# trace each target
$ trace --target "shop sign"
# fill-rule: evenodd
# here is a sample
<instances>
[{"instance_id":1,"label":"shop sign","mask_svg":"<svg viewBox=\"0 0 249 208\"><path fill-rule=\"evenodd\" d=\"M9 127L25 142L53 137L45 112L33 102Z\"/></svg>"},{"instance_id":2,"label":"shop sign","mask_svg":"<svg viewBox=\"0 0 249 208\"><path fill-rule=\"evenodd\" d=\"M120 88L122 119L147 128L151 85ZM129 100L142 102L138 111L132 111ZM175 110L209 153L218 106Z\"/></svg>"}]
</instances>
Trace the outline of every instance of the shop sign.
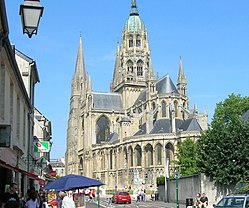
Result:
<instances>
[{"instance_id":1,"label":"shop sign","mask_svg":"<svg viewBox=\"0 0 249 208\"><path fill-rule=\"evenodd\" d=\"M35 143L34 148L34 152L49 152L50 150L50 142L48 141L39 141Z\"/></svg>"}]
</instances>

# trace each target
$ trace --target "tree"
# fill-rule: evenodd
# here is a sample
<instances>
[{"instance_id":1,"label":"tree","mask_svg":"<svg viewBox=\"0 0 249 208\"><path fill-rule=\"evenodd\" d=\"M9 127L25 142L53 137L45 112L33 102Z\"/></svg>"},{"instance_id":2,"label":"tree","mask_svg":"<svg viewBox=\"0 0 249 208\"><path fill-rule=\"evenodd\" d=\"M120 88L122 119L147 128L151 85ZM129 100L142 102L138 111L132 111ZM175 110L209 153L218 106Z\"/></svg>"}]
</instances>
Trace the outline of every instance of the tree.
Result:
<instances>
[{"instance_id":1,"label":"tree","mask_svg":"<svg viewBox=\"0 0 249 208\"><path fill-rule=\"evenodd\" d=\"M180 174L183 176L190 175L197 173L197 151L195 142L192 139L188 138L183 141L179 141L177 145L178 152L176 153L177 159L175 162L175 164L179 165Z\"/></svg>"},{"instance_id":2,"label":"tree","mask_svg":"<svg viewBox=\"0 0 249 208\"><path fill-rule=\"evenodd\" d=\"M238 95L231 94L226 100L217 104L211 126L207 131L203 133L197 143L198 153L198 166L200 171L208 174L214 177L216 181L227 185L236 183L241 180L248 179L249 175L249 122L243 122L241 117L249 108L249 97L242 97Z\"/></svg>"}]
</instances>

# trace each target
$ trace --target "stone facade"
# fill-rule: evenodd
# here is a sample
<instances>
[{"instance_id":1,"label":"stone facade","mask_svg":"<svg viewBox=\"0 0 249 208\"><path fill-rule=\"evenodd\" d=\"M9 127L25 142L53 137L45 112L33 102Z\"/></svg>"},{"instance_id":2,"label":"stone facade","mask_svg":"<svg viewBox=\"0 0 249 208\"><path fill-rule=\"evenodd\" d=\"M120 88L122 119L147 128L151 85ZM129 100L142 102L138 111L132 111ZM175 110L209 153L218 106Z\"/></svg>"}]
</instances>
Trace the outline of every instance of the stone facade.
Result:
<instances>
[{"instance_id":1,"label":"stone facade","mask_svg":"<svg viewBox=\"0 0 249 208\"><path fill-rule=\"evenodd\" d=\"M177 142L186 138L198 139L201 131L207 129L208 116L206 112L200 114L195 106L191 111L189 104L189 99L187 93L187 80L183 68L182 60L180 59L177 83L176 87L168 74L158 80L154 74L149 46L147 30L138 12L136 1L132 0L130 13L123 30L121 44L117 48L113 79L110 86L111 92L107 93L96 92L92 90L90 78L85 69L81 37L79 47L74 76L72 80L72 89L70 103L70 109L67 134L66 169L67 174L74 173L100 179L106 185L101 188L106 190L131 188L136 189L142 187L149 189L154 189L156 185L156 178L165 174L166 157L168 158L171 171L175 170L171 160L175 160L176 146Z\"/></svg>"}]
</instances>

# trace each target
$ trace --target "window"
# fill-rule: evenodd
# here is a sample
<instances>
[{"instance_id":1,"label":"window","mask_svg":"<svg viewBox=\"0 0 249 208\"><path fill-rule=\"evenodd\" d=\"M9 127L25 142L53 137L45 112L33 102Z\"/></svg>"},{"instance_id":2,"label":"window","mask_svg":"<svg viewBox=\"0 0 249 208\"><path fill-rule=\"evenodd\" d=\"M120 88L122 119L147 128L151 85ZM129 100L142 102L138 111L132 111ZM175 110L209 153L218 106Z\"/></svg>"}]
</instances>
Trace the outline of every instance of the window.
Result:
<instances>
[{"instance_id":1,"label":"window","mask_svg":"<svg viewBox=\"0 0 249 208\"><path fill-rule=\"evenodd\" d=\"M162 117L166 117L166 102L164 101L162 101Z\"/></svg>"},{"instance_id":2,"label":"window","mask_svg":"<svg viewBox=\"0 0 249 208\"><path fill-rule=\"evenodd\" d=\"M159 144L156 146L157 158L157 165L162 165L162 146L163 145Z\"/></svg>"},{"instance_id":3,"label":"window","mask_svg":"<svg viewBox=\"0 0 249 208\"><path fill-rule=\"evenodd\" d=\"M140 59L137 63L137 76L143 76L143 63Z\"/></svg>"},{"instance_id":4,"label":"window","mask_svg":"<svg viewBox=\"0 0 249 208\"><path fill-rule=\"evenodd\" d=\"M97 143L100 143L107 140L110 134L110 123L107 117L106 116L102 116L97 120L96 129L96 137Z\"/></svg>"},{"instance_id":5,"label":"window","mask_svg":"<svg viewBox=\"0 0 249 208\"><path fill-rule=\"evenodd\" d=\"M113 151L111 149L110 154L110 169L113 169Z\"/></svg>"},{"instance_id":6,"label":"window","mask_svg":"<svg viewBox=\"0 0 249 208\"><path fill-rule=\"evenodd\" d=\"M141 40L140 39L136 39L136 47L140 48L141 46Z\"/></svg>"},{"instance_id":7,"label":"window","mask_svg":"<svg viewBox=\"0 0 249 208\"><path fill-rule=\"evenodd\" d=\"M129 38L129 47L133 47L133 37L131 35Z\"/></svg>"},{"instance_id":8,"label":"window","mask_svg":"<svg viewBox=\"0 0 249 208\"><path fill-rule=\"evenodd\" d=\"M130 59L127 63L127 72L129 73L133 73L133 63Z\"/></svg>"},{"instance_id":9,"label":"window","mask_svg":"<svg viewBox=\"0 0 249 208\"><path fill-rule=\"evenodd\" d=\"M137 166L141 166L142 156L142 151L140 146L137 146L135 149L137 162L136 160L137 163Z\"/></svg>"}]
</instances>

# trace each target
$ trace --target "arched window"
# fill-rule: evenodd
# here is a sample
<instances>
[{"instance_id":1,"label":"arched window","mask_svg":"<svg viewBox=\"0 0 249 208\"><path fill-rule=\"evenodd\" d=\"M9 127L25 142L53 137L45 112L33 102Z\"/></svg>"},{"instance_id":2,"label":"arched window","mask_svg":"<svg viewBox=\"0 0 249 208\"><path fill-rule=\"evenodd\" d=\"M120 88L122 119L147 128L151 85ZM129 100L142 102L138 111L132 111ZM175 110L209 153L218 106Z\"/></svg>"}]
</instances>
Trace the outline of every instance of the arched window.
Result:
<instances>
[{"instance_id":1,"label":"arched window","mask_svg":"<svg viewBox=\"0 0 249 208\"><path fill-rule=\"evenodd\" d=\"M140 48L141 46L141 39L139 35L136 37L136 47Z\"/></svg>"},{"instance_id":2,"label":"arched window","mask_svg":"<svg viewBox=\"0 0 249 208\"><path fill-rule=\"evenodd\" d=\"M107 140L110 134L110 123L107 117L106 116L102 116L97 120L96 127L96 142L99 143L103 142Z\"/></svg>"},{"instance_id":3,"label":"arched window","mask_svg":"<svg viewBox=\"0 0 249 208\"><path fill-rule=\"evenodd\" d=\"M140 146L138 144L135 149L136 159L136 166L141 166L142 158L142 151Z\"/></svg>"},{"instance_id":4,"label":"arched window","mask_svg":"<svg viewBox=\"0 0 249 208\"><path fill-rule=\"evenodd\" d=\"M127 63L127 71L128 73L132 73L133 71L133 63L130 59Z\"/></svg>"},{"instance_id":5,"label":"arched window","mask_svg":"<svg viewBox=\"0 0 249 208\"><path fill-rule=\"evenodd\" d=\"M137 63L137 76L143 76L143 64L142 60L139 60Z\"/></svg>"},{"instance_id":6,"label":"arched window","mask_svg":"<svg viewBox=\"0 0 249 208\"><path fill-rule=\"evenodd\" d=\"M164 101L162 101L162 109L161 107L162 111L162 117L166 117L166 102Z\"/></svg>"},{"instance_id":7,"label":"arched window","mask_svg":"<svg viewBox=\"0 0 249 208\"><path fill-rule=\"evenodd\" d=\"M112 171L113 167L113 150L111 150L110 153L109 158L110 156L110 161L109 159L110 163L110 168Z\"/></svg>"},{"instance_id":8,"label":"arched window","mask_svg":"<svg viewBox=\"0 0 249 208\"><path fill-rule=\"evenodd\" d=\"M166 147L165 145L166 158L169 158L169 165L173 159L174 161L174 148L172 144L171 143L167 143Z\"/></svg>"},{"instance_id":9,"label":"arched window","mask_svg":"<svg viewBox=\"0 0 249 208\"><path fill-rule=\"evenodd\" d=\"M129 47L133 47L133 36L129 36Z\"/></svg>"},{"instance_id":10,"label":"arched window","mask_svg":"<svg viewBox=\"0 0 249 208\"><path fill-rule=\"evenodd\" d=\"M153 166L153 148L151 144L147 144L145 148L145 158L147 167L151 166L152 164Z\"/></svg>"},{"instance_id":11,"label":"arched window","mask_svg":"<svg viewBox=\"0 0 249 208\"><path fill-rule=\"evenodd\" d=\"M129 161L129 166L132 167L133 167L133 151L132 147L129 147L128 151L129 149L129 155L130 155L129 160L128 163Z\"/></svg>"},{"instance_id":12,"label":"arched window","mask_svg":"<svg viewBox=\"0 0 249 208\"><path fill-rule=\"evenodd\" d=\"M157 165L162 165L162 145L161 144L157 144L156 149L157 159L156 162L157 160Z\"/></svg>"}]
</instances>

